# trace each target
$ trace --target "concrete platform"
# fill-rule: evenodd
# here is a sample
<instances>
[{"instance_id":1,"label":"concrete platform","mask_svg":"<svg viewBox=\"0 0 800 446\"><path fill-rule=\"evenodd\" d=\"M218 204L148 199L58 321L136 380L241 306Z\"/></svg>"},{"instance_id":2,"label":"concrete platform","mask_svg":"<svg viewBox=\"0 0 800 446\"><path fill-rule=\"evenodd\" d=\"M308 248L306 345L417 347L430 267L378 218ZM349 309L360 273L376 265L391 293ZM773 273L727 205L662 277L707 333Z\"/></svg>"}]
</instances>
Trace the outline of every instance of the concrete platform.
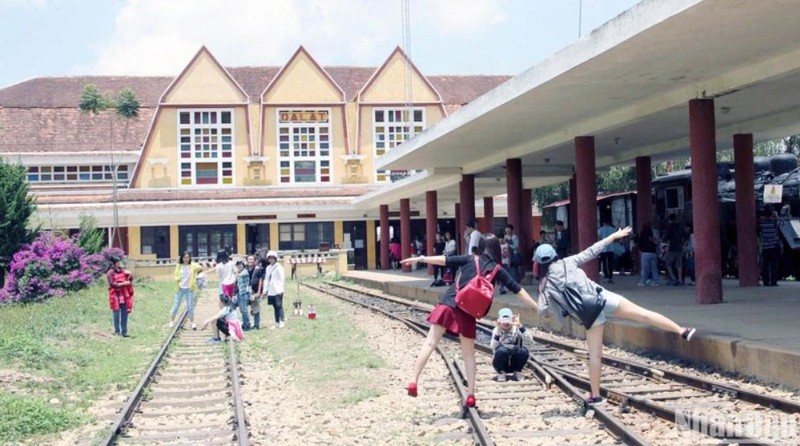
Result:
<instances>
[{"instance_id":1,"label":"concrete platform","mask_svg":"<svg viewBox=\"0 0 800 446\"><path fill-rule=\"evenodd\" d=\"M707 363L725 370L800 389L800 282L781 282L778 287L739 288L737 280L725 280L723 284L725 303L716 305L696 305L694 287L637 287L638 277L619 276L607 288L621 294L640 305L674 319L680 325L698 327L698 334L691 343L680 342L676 336L639 323L611 318L606 326L605 340L608 344L628 349L643 349L682 357L698 363ZM422 269L411 273L402 273L398 271L350 271L345 276L358 283L395 295L435 304L444 287L430 288L431 279ZM541 318L536 312L523 307L514 295L496 295L491 314L495 314L500 307L508 306L521 314L523 323L537 326L580 338L584 338L584 328L569 321L563 326L554 319ZM535 286L526 285L528 292L535 297Z\"/></svg>"}]
</instances>

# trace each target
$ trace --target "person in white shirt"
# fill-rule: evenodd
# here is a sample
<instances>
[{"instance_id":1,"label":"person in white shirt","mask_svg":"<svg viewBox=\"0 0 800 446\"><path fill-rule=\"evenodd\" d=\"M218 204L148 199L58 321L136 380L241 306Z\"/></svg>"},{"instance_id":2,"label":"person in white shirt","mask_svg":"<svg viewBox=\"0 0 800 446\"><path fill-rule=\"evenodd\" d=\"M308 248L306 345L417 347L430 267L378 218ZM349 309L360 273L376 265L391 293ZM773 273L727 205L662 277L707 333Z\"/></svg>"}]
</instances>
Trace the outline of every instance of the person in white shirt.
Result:
<instances>
[{"instance_id":1,"label":"person in white shirt","mask_svg":"<svg viewBox=\"0 0 800 446\"><path fill-rule=\"evenodd\" d=\"M225 251L220 251L217 253L216 266L216 271L217 277L220 283L221 293L229 298L232 302L236 303L235 287L236 275L234 269L234 264L230 261L228 253Z\"/></svg>"},{"instance_id":2,"label":"person in white shirt","mask_svg":"<svg viewBox=\"0 0 800 446\"><path fill-rule=\"evenodd\" d=\"M466 254L476 254L476 251L478 248L481 237L481 233L477 229L477 223L473 218L467 222L467 226L468 240L469 240Z\"/></svg>"},{"instance_id":3,"label":"person in white shirt","mask_svg":"<svg viewBox=\"0 0 800 446\"><path fill-rule=\"evenodd\" d=\"M283 296L285 284L285 271L282 265L278 261L278 254L274 251L267 252L267 260L269 264L265 269L264 278L264 289L267 295L269 305L272 305L274 310L275 324L272 328L283 328L285 325L285 320L283 306Z\"/></svg>"},{"instance_id":4,"label":"person in white shirt","mask_svg":"<svg viewBox=\"0 0 800 446\"><path fill-rule=\"evenodd\" d=\"M456 241L454 240L449 232L445 232L445 247L443 255L448 256L452 255L456 255L456 250L457 248Z\"/></svg>"}]
</instances>

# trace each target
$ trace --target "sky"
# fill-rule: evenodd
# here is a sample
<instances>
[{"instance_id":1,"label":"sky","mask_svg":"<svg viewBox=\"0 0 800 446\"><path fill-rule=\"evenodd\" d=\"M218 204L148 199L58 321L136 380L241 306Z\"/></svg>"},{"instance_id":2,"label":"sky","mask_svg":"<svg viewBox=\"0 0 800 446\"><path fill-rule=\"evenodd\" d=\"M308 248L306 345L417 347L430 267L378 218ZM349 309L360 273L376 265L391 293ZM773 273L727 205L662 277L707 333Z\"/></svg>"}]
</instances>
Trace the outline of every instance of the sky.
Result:
<instances>
[{"instance_id":1,"label":"sky","mask_svg":"<svg viewBox=\"0 0 800 446\"><path fill-rule=\"evenodd\" d=\"M224 66L282 66L302 44L321 65L379 66L396 46L403 46L401 0L0 0L0 88L39 76L98 75L177 75L202 45L206 46ZM424 74L518 74L576 40L579 32L579 8L583 36L635 4L639 0L410 0L410 57Z\"/></svg>"}]
</instances>

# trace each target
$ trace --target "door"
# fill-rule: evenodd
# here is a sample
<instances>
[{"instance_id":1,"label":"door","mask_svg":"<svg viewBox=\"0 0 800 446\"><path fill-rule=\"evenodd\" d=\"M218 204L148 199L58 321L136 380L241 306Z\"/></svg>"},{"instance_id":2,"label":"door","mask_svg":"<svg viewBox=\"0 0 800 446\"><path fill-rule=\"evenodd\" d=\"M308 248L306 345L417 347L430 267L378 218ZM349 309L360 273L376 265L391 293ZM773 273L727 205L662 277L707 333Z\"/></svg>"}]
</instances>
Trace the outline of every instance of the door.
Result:
<instances>
[{"instance_id":1,"label":"door","mask_svg":"<svg viewBox=\"0 0 800 446\"><path fill-rule=\"evenodd\" d=\"M367 270L367 246L366 221L344 221L345 234L349 235L352 251L348 253L348 263L353 265L356 270ZM345 243L345 249L347 244Z\"/></svg>"}]
</instances>

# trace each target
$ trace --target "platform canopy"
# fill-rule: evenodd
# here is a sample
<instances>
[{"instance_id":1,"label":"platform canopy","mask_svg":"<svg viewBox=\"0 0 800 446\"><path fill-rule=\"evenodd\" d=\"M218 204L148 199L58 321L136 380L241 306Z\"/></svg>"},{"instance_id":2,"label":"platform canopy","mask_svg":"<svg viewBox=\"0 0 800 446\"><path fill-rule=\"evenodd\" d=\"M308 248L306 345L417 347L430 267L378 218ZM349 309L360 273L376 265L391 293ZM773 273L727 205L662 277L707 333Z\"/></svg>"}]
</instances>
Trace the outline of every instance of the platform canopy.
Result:
<instances>
[{"instance_id":1,"label":"platform canopy","mask_svg":"<svg viewBox=\"0 0 800 446\"><path fill-rule=\"evenodd\" d=\"M383 202L428 189L427 181L438 188L436 171L448 173L455 181L446 189L457 194L457 176L453 171L476 175L476 197L490 195L494 189L482 190L482 184L494 184L504 188L503 166L507 158L522 158L525 188L560 181L569 177L574 160L574 136L595 135L598 169L617 164L629 164L638 156L665 158L688 153L688 101L697 98L715 98L718 148L731 148L734 133L753 133L757 141L800 132L800 0L644 0L569 46L461 108L451 116L376 160L378 169L427 169L430 174L407 182L405 190L389 188L361 198L367 202Z\"/></svg>"}]
</instances>

